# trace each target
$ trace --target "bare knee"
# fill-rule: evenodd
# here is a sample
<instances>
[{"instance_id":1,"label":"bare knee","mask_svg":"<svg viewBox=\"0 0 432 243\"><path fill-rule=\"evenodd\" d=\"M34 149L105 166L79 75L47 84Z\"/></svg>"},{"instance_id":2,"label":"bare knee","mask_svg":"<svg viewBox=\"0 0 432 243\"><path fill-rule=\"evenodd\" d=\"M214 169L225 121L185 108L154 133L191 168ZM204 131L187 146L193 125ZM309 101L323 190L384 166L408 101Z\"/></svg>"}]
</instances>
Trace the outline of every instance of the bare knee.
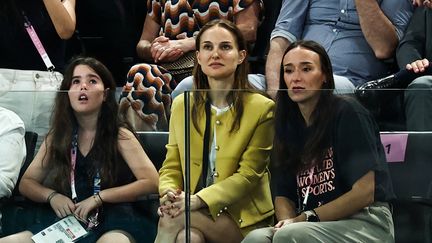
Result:
<instances>
[{"instance_id":1,"label":"bare knee","mask_svg":"<svg viewBox=\"0 0 432 243\"><path fill-rule=\"evenodd\" d=\"M133 243L135 242L132 236L128 233L124 231L120 230L113 230L103 234L97 241L97 243Z\"/></svg>"},{"instance_id":2,"label":"bare knee","mask_svg":"<svg viewBox=\"0 0 432 243\"><path fill-rule=\"evenodd\" d=\"M182 228L184 228L184 219L183 215L181 215L174 218L168 217L169 216L160 217L159 219L158 228L171 231L173 230L178 232Z\"/></svg>"},{"instance_id":3,"label":"bare knee","mask_svg":"<svg viewBox=\"0 0 432 243\"><path fill-rule=\"evenodd\" d=\"M29 231L24 231L11 235L10 235L0 239L0 243L31 243L33 242L31 238L34 235Z\"/></svg>"},{"instance_id":4,"label":"bare knee","mask_svg":"<svg viewBox=\"0 0 432 243\"><path fill-rule=\"evenodd\" d=\"M198 243L205 243L205 238L203 234L199 230L195 228L191 228L191 241L189 242ZM186 242L186 232L185 230L181 230L177 236L176 241L176 243L181 243Z\"/></svg>"}]
</instances>

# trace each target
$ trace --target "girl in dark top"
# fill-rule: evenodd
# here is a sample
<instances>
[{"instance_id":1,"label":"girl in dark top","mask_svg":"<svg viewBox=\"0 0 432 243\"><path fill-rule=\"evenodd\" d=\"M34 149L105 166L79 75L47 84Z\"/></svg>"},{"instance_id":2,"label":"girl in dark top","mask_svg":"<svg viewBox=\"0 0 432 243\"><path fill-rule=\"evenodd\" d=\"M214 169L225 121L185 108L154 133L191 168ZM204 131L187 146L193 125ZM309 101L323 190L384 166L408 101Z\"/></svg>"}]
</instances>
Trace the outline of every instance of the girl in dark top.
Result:
<instances>
[{"instance_id":1,"label":"girl in dark top","mask_svg":"<svg viewBox=\"0 0 432 243\"><path fill-rule=\"evenodd\" d=\"M81 242L132 242L138 233L144 232L143 226L136 223L132 206L126 203L136 201L139 196L157 191L159 175L126 122L122 121L117 114L118 108L114 93L115 85L112 75L104 65L92 58L77 58L66 68L65 77L60 88L61 92L57 94L52 121L52 126L45 140L35 158L23 176L19 188L21 193L28 198L36 202L49 204L52 209L53 217L48 217L29 231L25 231L1 240L0 242L31 242L31 236L46 227L55 222L56 218L62 218L73 213L78 219L86 220L97 211L101 213L97 219L100 224L85 238ZM100 178L100 184L96 182Z\"/></svg>"},{"instance_id":2,"label":"girl in dark top","mask_svg":"<svg viewBox=\"0 0 432 243\"><path fill-rule=\"evenodd\" d=\"M350 241L363 242L373 242L379 240L386 242L394 241L392 216L387 201L394 196L392 189L384 154L377 127L370 114L354 100L338 97L333 94L334 84L331 64L326 52L320 45L312 41L299 41L291 44L286 51L281 66L280 89L285 91L280 91L277 96L277 106L275 114L275 130L273 172L275 199L275 211L278 223L274 227L255 230L246 237L244 242L346 242Z\"/></svg>"}]
</instances>

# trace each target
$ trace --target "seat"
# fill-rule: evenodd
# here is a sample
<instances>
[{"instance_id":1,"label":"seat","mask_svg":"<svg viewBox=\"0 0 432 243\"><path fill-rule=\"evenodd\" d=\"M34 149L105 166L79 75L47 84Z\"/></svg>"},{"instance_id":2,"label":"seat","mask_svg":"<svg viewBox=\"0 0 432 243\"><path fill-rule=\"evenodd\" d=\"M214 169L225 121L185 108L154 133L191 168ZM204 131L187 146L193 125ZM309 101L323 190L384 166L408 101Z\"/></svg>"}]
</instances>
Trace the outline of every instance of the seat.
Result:
<instances>
[{"instance_id":1,"label":"seat","mask_svg":"<svg viewBox=\"0 0 432 243\"><path fill-rule=\"evenodd\" d=\"M138 137L145 151L155 166L158 171L161 168L162 164L165 159L166 153L167 151L165 146L168 142L169 132L149 131L142 132L137 132Z\"/></svg>"},{"instance_id":2,"label":"seat","mask_svg":"<svg viewBox=\"0 0 432 243\"><path fill-rule=\"evenodd\" d=\"M143 148L148 156L155 166L158 171L161 168L162 164L165 159L166 151L165 145L169 142L168 141L169 132L161 132L147 131L145 132L137 132L138 137ZM156 230L159 217L157 214L157 209L159 206L159 194L156 193L143 196L139 198L136 204L144 216L148 217L154 224ZM156 231L154 235L156 237Z\"/></svg>"},{"instance_id":3,"label":"seat","mask_svg":"<svg viewBox=\"0 0 432 243\"><path fill-rule=\"evenodd\" d=\"M30 201L27 200L19 193L18 186L23 175L30 164L33 161L38 135L38 134L34 132L30 131L26 131L25 136L25 141L27 153L25 160L20 170L19 176L11 197L3 201L2 210L2 234L7 235L22 231L28 228L33 222L34 216L33 218L32 207L29 206Z\"/></svg>"},{"instance_id":4,"label":"seat","mask_svg":"<svg viewBox=\"0 0 432 243\"><path fill-rule=\"evenodd\" d=\"M431 242L431 233L432 199L431 195L432 183L432 178L429 174L432 170L432 150L429 148L432 143L432 132L408 132L408 140L406 149L405 160L402 162L392 162L388 164L396 199L392 201L394 226L395 230L395 243Z\"/></svg>"},{"instance_id":5,"label":"seat","mask_svg":"<svg viewBox=\"0 0 432 243\"><path fill-rule=\"evenodd\" d=\"M26 131L25 133L25 137L26 151L27 151L25 160L20 170L19 176L15 187L12 195L16 196L19 195L18 186L22 176L32 161L33 160L36 147L37 140L39 135L35 132L30 131Z\"/></svg>"}]
</instances>

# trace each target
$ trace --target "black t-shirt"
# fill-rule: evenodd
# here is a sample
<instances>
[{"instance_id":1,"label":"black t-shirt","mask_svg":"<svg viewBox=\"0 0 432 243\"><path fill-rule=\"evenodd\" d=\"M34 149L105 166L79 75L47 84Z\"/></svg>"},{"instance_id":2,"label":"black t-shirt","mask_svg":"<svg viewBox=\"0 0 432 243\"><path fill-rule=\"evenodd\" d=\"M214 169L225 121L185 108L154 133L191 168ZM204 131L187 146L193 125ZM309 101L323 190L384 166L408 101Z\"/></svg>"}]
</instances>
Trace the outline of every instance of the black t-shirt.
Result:
<instances>
[{"instance_id":1,"label":"black t-shirt","mask_svg":"<svg viewBox=\"0 0 432 243\"><path fill-rule=\"evenodd\" d=\"M80 201L85 199L93 195L94 186L94 182L95 166L97 163L94 158L92 149L87 155L88 156L83 156L78 148L77 157L75 175L76 184L77 200ZM135 177L130 169L127 164L120 155L117 161L119 169L118 174L113 178L115 179L114 183L111 187L121 186L132 182L137 179ZM101 178L101 190L107 189L107 185L104 182L104 178Z\"/></svg>"},{"instance_id":2,"label":"black t-shirt","mask_svg":"<svg viewBox=\"0 0 432 243\"><path fill-rule=\"evenodd\" d=\"M24 24L23 17L21 13L23 11L33 26L52 63L56 66L56 70L62 70L64 66L65 52L65 42L58 35L42 0L15 0L15 6L7 0L1 2L0 6L1 11L9 11L5 16L5 12L0 14L0 68L6 68L28 70L47 70L42 59L25 29Z\"/></svg>"},{"instance_id":3,"label":"black t-shirt","mask_svg":"<svg viewBox=\"0 0 432 243\"><path fill-rule=\"evenodd\" d=\"M375 201L388 201L394 197L393 191L383 148L381 142L378 128L371 114L354 100L340 99L336 109L334 119L332 119L329 142L331 141L324 158L320 165L299 173L295 175L286 171L278 171L274 172L275 186L275 196L281 196L286 197L296 203L297 208L306 201L306 205L304 210L315 208L327 203L339 197L350 190L355 182L372 169L375 173ZM308 133L307 128L303 133L306 137Z\"/></svg>"}]
</instances>

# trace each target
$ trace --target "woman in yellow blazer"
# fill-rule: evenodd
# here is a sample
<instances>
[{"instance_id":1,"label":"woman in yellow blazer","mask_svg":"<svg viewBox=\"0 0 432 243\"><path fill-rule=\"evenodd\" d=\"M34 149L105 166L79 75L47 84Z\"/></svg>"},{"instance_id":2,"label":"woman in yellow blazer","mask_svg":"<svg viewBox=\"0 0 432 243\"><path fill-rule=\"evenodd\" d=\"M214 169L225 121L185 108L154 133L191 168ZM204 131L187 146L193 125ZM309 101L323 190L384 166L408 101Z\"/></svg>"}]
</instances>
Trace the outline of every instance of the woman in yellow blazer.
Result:
<instances>
[{"instance_id":1,"label":"woman in yellow blazer","mask_svg":"<svg viewBox=\"0 0 432 243\"><path fill-rule=\"evenodd\" d=\"M240 242L249 231L272 223L274 213L269 184L268 166L274 132L273 123L274 102L260 94L252 91L247 80L246 45L240 32L232 22L216 20L204 26L196 38L197 62L194 72L194 80L197 91L192 94L191 110L192 117L190 146L191 150L191 242ZM169 142L167 146L167 156L160 171L159 191L161 196L161 206L158 211L160 217L156 242L171 243L184 240L185 235L184 224L184 195L183 188L185 163L184 158L184 96L179 96L173 101L170 125Z\"/></svg>"}]
</instances>

